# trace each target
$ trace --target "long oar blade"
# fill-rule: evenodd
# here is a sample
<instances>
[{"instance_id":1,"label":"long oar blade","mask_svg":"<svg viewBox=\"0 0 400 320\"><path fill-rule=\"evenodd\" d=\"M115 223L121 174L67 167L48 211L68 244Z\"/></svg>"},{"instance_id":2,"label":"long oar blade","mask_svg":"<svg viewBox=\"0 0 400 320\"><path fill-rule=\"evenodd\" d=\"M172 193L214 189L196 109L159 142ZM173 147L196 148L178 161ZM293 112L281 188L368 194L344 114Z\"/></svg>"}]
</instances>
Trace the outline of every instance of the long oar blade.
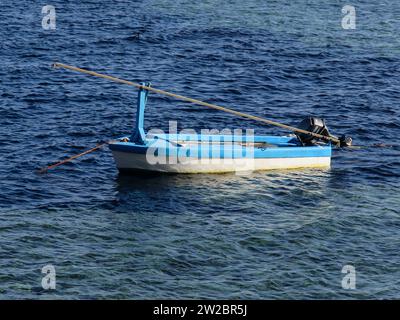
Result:
<instances>
[{"instance_id":1,"label":"long oar blade","mask_svg":"<svg viewBox=\"0 0 400 320\"><path fill-rule=\"evenodd\" d=\"M107 142L100 144L95 147L85 151L79 154L75 155L51 165L40 169L39 168L38 173L44 173L51 169L52 169L66 163L85 155L95 151L108 144L110 142Z\"/></svg>"}]
</instances>

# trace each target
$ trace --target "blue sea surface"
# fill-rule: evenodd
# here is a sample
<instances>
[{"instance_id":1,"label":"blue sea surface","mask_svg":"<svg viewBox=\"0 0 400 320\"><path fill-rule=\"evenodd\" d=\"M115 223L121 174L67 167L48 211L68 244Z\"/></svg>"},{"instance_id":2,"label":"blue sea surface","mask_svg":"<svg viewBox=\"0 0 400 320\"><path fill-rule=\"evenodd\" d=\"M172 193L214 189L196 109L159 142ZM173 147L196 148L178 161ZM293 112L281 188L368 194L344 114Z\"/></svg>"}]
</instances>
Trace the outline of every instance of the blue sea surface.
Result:
<instances>
[{"instance_id":1,"label":"blue sea surface","mask_svg":"<svg viewBox=\"0 0 400 320\"><path fill-rule=\"evenodd\" d=\"M1 0L0 12L0 299L148 299L152 298L309 299L400 299L400 159L400 2L394 0L372 1L329 1L219 0L68 1L50 0L46 2ZM98 143L130 133L133 127L137 92L134 88L70 71L50 68L53 62L61 62L135 81L149 81L156 87L288 124L295 125L308 115L324 117L332 133L351 135L355 144L369 147L334 151L331 168L258 172L243 176L232 174L207 175L133 176L119 175L109 150L98 151L42 175L36 173L37 169L92 147ZM146 108L145 128L167 129L169 120L177 121L179 128L208 129L254 128L256 134L284 135L289 132L151 93ZM56 290L45 290L42 286L42 268L50 263L56 269ZM42 7L47 4L56 8L56 30L42 29ZM356 29L342 29L342 6L352 4L356 10ZM356 289L343 289L344 265L355 266Z\"/></svg>"}]
</instances>

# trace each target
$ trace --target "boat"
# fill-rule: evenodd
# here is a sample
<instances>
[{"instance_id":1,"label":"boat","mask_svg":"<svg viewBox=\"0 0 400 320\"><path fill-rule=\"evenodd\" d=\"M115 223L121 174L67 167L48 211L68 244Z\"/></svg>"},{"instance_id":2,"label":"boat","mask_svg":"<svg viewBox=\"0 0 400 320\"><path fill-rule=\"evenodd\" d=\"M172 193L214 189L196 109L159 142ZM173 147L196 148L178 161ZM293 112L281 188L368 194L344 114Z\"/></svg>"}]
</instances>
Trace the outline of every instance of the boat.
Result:
<instances>
[{"instance_id":1,"label":"boat","mask_svg":"<svg viewBox=\"0 0 400 320\"><path fill-rule=\"evenodd\" d=\"M148 82L137 83L130 81L61 63L54 63L53 68L62 68L132 86L139 89L137 101L136 120L132 134L99 144L95 147L46 167L38 171L43 174L49 170L99 149L103 146L108 145L113 155L118 170L123 173L137 172L176 173L222 173L233 172L240 174L262 170L330 167L333 147L343 148L352 146L352 138L345 135L338 137L331 135L323 119L316 117L308 117L295 127L260 117L152 87ZM287 136L254 136L254 130L247 130L244 136L240 129L227 133L227 131L200 133L186 131L178 133L173 130L166 133L159 130L151 130L146 133L144 129L144 113L148 95L150 91L194 104L199 105L288 130L295 133Z\"/></svg>"},{"instance_id":2,"label":"boat","mask_svg":"<svg viewBox=\"0 0 400 320\"><path fill-rule=\"evenodd\" d=\"M137 99L136 122L132 134L112 141L108 144L118 169L122 173L154 172L163 173L225 173L229 172L244 173L251 171L282 169L313 168L330 167L332 150L332 146L330 142L319 143L312 140L312 136L298 134L286 136L269 136L222 134L202 134L150 132L146 133L144 129L144 113L149 91L145 89L150 87L150 83L141 83ZM317 128L319 133L324 132L329 137L328 131L323 120L316 118L308 118L303 124L308 131L313 132Z\"/></svg>"}]
</instances>

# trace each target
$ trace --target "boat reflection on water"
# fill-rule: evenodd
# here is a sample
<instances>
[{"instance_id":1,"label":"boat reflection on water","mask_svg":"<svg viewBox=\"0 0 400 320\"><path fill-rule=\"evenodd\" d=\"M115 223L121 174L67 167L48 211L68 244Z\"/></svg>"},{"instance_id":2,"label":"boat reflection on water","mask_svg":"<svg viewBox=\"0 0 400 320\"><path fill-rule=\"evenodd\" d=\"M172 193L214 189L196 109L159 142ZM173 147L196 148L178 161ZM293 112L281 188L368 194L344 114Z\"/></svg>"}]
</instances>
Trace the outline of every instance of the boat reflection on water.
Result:
<instances>
[{"instance_id":1,"label":"boat reflection on water","mask_svg":"<svg viewBox=\"0 0 400 320\"><path fill-rule=\"evenodd\" d=\"M230 224L237 223L238 227L249 227L262 230L287 229L299 228L334 212L335 204L334 197L326 191L332 175L330 169L304 169L302 170L279 170L259 172L254 172L247 175L223 174L206 174L184 175L180 174L126 175L118 175L116 182L117 209L122 211L134 207L137 214L145 213L155 215L166 215L171 214L180 219L187 215L197 215L197 219L207 219L210 223L215 219L224 224Z\"/></svg>"}]
</instances>

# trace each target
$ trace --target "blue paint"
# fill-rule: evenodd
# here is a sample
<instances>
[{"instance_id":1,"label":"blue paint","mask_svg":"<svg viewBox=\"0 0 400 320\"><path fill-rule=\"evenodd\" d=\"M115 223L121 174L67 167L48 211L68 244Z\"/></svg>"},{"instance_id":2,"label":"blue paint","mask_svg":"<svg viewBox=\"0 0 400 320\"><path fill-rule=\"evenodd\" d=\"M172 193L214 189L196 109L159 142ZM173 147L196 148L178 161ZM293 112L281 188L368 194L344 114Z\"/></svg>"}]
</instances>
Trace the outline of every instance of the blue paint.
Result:
<instances>
[{"instance_id":1,"label":"blue paint","mask_svg":"<svg viewBox=\"0 0 400 320\"><path fill-rule=\"evenodd\" d=\"M271 145L266 147L257 147L251 148L233 144L229 147L222 146L224 145L203 143L177 146L168 142L176 140L181 141L224 141L221 136L211 135L207 136L181 135L167 135L162 135L162 139L147 138L145 144L141 145L130 142L118 142L108 145L111 150L133 153L144 154L151 148L157 148L159 155L173 156L182 155L188 151L191 157L200 158L251 158L287 158L310 157L330 157L332 152L331 145L303 147L293 143L293 137L257 136L253 139L258 142L264 142ZM236 140L230 137L224 136L226 142L228 140L238 141L239 137Z\"/></svg>"},{"instance_id":2,"label":"blue paint","mask_svg":"<svg viewBox=\"0 0 400 320\"><path fill-rule=\"evenodd\" d=\"M141 88L138 90L137 105L136 116L136 120L134 129L133 133L131 137L131 141L135 142L136 144L143 145L145 144L144 118L145 107L147 102L148 92L148 90ZM151 83L147 82L142 82L141 85L144 86L149 87Z\"/></svg>"}]
</instances>

